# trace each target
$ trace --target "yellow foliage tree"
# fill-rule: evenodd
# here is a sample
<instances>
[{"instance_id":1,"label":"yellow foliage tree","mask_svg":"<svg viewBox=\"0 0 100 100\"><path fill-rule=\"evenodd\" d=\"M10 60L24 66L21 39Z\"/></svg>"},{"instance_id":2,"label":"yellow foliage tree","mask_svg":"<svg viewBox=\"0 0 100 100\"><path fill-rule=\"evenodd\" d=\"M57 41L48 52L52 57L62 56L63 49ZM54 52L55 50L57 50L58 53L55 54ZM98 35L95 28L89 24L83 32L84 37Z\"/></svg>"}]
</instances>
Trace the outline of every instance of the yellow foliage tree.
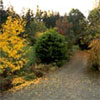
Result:
<instances>
[{"instance_id":1,"label":"yellow foliage tree","mask_svg":"<svg viewBox=\"0 0 100 100\"><path fill-rule=\"evenodd\" d=\"M20 18L13 18L10 16L9 16L5 24L2 25L2 29L0 31L0 52L1 50L0 59L0 72L1 74L5 71L9 69L8 73L11 73L17 70L21 70L19 69L22 68L25 63L26 65L27 59L23 56L25 55L25 51L23 49L26 45L26 40L18 36L23 32L24 32L25 21L24 21Z\"/></svg>"},{"instance_id":2,"label":"yellow foliage tree","mask_svg":"<svg viewBox=\"0 0 100 100\"><path fill-rule=\"evenodd\" d=\"M88 62L89 66L97 70L100 70L100 39L95 39L93 40L92 40L89 46L91 48L89 52L89 56L90 54Z\"/></svg>"}]
</instances>

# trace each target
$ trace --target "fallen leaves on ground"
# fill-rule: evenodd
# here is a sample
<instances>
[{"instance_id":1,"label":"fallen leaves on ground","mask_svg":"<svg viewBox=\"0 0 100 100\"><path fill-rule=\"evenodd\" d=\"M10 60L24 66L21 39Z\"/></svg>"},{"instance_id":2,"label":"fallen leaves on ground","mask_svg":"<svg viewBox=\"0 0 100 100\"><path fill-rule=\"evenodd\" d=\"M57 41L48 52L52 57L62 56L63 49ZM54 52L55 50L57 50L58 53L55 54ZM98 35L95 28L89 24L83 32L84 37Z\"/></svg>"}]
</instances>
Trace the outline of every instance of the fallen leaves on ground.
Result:
<instances>
[{"instance_id":1,"label":"fallen leaves on ground","mask_svg":"<svg viewBox=\"0 0 100 100\"><path fill-rule=\"evenodd\" d=\"M41 79L41 78L36 79L31 81L27 81L25 80L21 77L17 78L13 80L13 84L17 84L20 82L18 81L22 81L20 83L22 83L22 84L14 87L8 90L8 92L15 92L23 88L31 85L32 84L38 84ZM14 83L14 82L15 82L16 83Z\"/></svg>"}]
</instances>

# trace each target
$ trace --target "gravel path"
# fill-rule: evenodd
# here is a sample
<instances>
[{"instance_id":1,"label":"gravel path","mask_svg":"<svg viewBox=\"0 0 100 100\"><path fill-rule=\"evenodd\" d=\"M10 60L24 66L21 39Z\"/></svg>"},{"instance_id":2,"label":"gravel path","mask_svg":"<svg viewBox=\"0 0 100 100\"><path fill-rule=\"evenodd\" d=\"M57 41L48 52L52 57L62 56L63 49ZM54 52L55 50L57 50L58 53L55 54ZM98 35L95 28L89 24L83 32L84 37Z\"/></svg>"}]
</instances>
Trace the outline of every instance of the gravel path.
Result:
<instances>
[{"instance_id":1,"label":"gravel path","mask_svg":"<svg viewBox=\"0 0 100 100\"><path fill-rule=\"evenodd\" d=\"M55 72L52 72L50 73L37 84L36 85L32 85L26 88L16 92L17 93L9 93L4 96L1 97L0 100L100 100L100 79L99 75L91 73L86 70L87 59L86 58L85 53L81 52L77 52L73 57L71 61L66 65Z\"/></svg>"}]
</instances>

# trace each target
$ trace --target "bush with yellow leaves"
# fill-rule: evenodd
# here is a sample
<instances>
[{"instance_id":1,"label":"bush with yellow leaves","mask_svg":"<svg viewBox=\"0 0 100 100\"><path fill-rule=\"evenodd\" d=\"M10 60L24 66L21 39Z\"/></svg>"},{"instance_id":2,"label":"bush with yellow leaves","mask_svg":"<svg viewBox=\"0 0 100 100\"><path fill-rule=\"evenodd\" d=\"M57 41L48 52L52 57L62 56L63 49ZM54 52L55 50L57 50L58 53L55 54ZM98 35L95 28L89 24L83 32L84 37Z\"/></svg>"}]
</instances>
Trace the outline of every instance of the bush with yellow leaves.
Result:
<instances>
[{"instance_id":1,"label":"bush with yellow leaves","mask_svg":"<svg viewBox=\"0 0 100 100\"><path fill-rule=\"evenodd\" d=\"M92 40L89 46L91 48L89 52L89 55L88 66L95 70L100 70L100 39L96 39Z\"/></svg>"},{"instance_id":2,"label":"bush with yellow leaves","mask_svg":"<svg viewBox=\"0 0 100 100\"><path fill-rule=\"evenodd\" d=\"M0 29L0 74L4 74L5 73L7 75L12 73L18 70L24 66L25 63L26 65L27 59L23 56L25 56L25 52L23 48L25 47L27 43L26 44L26 40L18 36L23 32L24 32L24 28L26 23L24 23L26 22L22 20L24 19L18 18L14 18L10 16L9 16L5 24L2 25L2 29Z\"/></svg>"}]
</instances>

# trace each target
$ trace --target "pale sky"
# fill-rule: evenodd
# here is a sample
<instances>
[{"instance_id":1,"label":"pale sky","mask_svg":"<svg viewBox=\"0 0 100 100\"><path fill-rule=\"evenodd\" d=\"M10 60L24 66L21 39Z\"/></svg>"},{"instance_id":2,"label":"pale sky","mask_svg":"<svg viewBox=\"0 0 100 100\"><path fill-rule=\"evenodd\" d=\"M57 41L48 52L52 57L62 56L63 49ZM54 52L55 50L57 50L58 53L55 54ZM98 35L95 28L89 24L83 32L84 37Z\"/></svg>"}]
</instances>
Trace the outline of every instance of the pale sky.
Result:
<instances>
[{"instance_id":1,"label":"pale sky","mask_svg":"<svg viewBox=\"0 0 100 100\"><path fill-rule=\"evenodd\" d=\"M3 0L4 4L5 7L6 5L6 7L11 5L15 8L14 9L17 13L21 13L23 8L28 9L26 8L31 8L35 13L36 9L36 6L39 5L39 8L42 10L48 10L59 11L61 15L62 14L67 13L73 8L77 8L87 16L89 11L92 9L93 9L94 3L95 0Z\"/></svg>"}]
</instances>

